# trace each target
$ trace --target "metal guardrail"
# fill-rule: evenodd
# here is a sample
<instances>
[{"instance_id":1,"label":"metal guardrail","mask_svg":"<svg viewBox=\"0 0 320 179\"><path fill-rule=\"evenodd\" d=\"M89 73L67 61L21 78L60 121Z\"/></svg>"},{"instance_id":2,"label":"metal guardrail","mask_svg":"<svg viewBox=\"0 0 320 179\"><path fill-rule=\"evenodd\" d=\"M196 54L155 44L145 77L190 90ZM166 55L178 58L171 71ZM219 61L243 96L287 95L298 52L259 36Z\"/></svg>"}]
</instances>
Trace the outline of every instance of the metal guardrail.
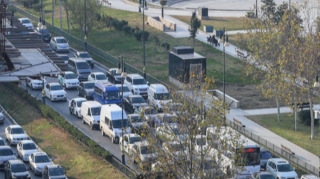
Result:
<instances>
[{"instance_id":1,"label":"metal guardrail","mask_svg":"<svg viewBox=\"0 0 320 179\"><path fill-rule=\"evenodd\" d=\"M240 124L235 123L234 121L230 121L229 125L239 132L252 140L256 142L270 151L270 152L282 157L283 158L287 159L288 161L294 165L299 167L304 170L316 175L319 176L319 169L316 167L302 160L297 157L292 153L288 152L284 152L284 149L277 146L271 142L266 140L263 138L246 129L245 127Z\"/></svg>"}]
</instances>

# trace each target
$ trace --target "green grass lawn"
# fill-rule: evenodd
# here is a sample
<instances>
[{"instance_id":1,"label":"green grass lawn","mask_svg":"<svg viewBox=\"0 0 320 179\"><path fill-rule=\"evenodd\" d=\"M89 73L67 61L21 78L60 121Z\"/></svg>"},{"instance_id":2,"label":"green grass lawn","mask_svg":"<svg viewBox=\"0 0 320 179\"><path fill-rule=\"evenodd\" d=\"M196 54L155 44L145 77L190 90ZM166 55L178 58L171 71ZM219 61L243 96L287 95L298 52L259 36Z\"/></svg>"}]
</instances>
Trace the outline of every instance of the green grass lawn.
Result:
<instances>
[{"instance_id":1,"label":"green grass lawn","mask_svg":"<svg viewBox=\"0 0 320 179\"><path fill-rule=\"evenodd\" d=\"M125 35L123 31L118 31L114 29L104 28L106 29L95 29L89 32L87 42L99 48L116 57L123 55L126 63L128 63L133 66L142 71L143 67L143 51L142 42L135 39L133 35ZM168 59L165 54L165 50L162 46L157 46L155 38L157 37L161 43L169 43L171 48L175 46L193 46L193 40L188 38L180 38L176 39L150 26L146 25L145 28L151 34L145 44L146 66L146 73L164 82L168 83ZM215 78L217 82L221 82L223 79L223 52L197 40L195 40L195 52L207 58L207 76ZM241 71L242 67L242 63L236 58L226 55L226 83L233 84L251 84L253 80L243 76ZM103 8L104 14L120 20L124 20L128 21L131 27L138 27L142 30L142 18L141 13L118 10L105 7ZM51 23L51 0L45 0L44 2L47 22ZM72 35L79 38L83 38L83 33L75 26L69 31ZM60 15L58 3L55 7L55 26L60 26L59 16ZM241 23L241 18L233 21L229 22L223 20L222 25L226 23L230 25ZM67 27L66 20L63 20L63 29L67 32ZM73 47L77 49L83 49L83 44L79 44ZM103 59L96 58L94 59L106 65ZM234 29L239 29L241 25L237 25ZM38 14L40 13L30 10L34 14ZM63 17L65 13L63 10Z\"/></svg>"},{"instance_id":2,"label":"green grass lawn","mask_svg":"<svg viewBox=\"0 0 320 179\"><path fill-rule=\"evenodd\" d=\"M319 126L315 124L314 133L314 139L312 140L310 139L311 135L311 131L310 126L306 126L300 122L299 118L298 121L298 129L296 132L294 129L295 122L294 117L294 115L286 114L281 114L280 117L281 121L277 123L277 119L276 114L274 115L264 115L252 116L248 116L248 118L264 127L277 134L301 147L314 154L319 157L320 153L320 141L318 133L319 131Z\"/></svg>"}]
</instances>

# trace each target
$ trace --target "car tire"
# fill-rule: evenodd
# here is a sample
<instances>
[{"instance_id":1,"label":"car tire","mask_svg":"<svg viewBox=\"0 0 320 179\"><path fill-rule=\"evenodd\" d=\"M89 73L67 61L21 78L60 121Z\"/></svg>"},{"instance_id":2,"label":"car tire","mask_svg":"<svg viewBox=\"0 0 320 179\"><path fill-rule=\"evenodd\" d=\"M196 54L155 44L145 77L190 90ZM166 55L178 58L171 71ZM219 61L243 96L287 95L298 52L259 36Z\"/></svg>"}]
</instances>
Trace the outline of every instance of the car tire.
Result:
<instances>
[{"instance_id":1,"label":"car tire","mask_svg":"<svg viewBox=\"0 0 320 179\"><path fill-rule=\"evenodd\" d=\"M76 118L81 118L78 113L77 111L75 115L78 117Z\"/></svg>"},{"instance_id":2,"label":"car tire","mask_svg":"<svg viewBox=\"0 0 320 179\"><path fill-rule=\"evenodd\" d=\"M53 101L52 95L50 95L50 101Z\"/></svg>"},{"instance_id":3,"label":"car tire","mask_svg":"<svg viewBox=\"0 0 320 179\"><path fill-rule=\"evenodd\" d=\"M73 114L71 108L69 108L70 115L71 114Z\"/></svg>"},{"instance_id":4,"label":"car tire","mask_svg":"<svg viewBox=\"0 0 320 179\"><path fill-rule=\"evenodd\" d=\"M104 136L105 136L105 132L104 132L103 128L99 129L101 130L101 135Z\"/></svg>"},{"instance_id":5,"label":"car tire","mask_svg":"<svg viewBox=\"0 0 320 179\"><path fill-rule=\"evenodd\" d=\"M94 126L91 122L90 124L91 130L94 130Z\"/></svg>"},{"instance_id":6,"label":"car tire","mask_svg":"<svg viewBox=\"0 0 320 179\"><path fill-rule=\"evenodd\" d=\"M31 83L31 89L34 89L33 85Z\"/></svg>"},{"instance_id":7,"label":"car tire","mask_svg":"<svg viewBox=\"0 0 320 179\"><path fill-rule=\"evenodd\" d=\"M83 119L83 124L86 124L85 120L83 118L82 121Z\"/></svg>"}]
</instances>

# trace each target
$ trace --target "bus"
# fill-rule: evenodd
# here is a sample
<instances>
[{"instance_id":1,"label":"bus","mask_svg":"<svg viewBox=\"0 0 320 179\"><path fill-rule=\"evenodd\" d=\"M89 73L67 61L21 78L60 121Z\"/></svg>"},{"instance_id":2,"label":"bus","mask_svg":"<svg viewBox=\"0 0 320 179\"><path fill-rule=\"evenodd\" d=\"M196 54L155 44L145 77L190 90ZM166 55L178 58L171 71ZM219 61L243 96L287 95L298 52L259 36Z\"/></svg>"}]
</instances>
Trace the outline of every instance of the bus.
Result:
<instances>
[{"instance_id":1,"label":"bus","mask_svg":"<svg viewBox=\"0 0 320 179\"><path fill-rule=\"evenodd\" d=\"M238 132L232 128L228 126L224 126L220 127L207 127L206 133L207 139L211 142L212 146L213 154L217 161L222 168L224 173L228 175L238 179L249 178L254 174L260 172L260 146L256 143Z\"/></svg>"},{"instance_id":2,"label":"bus","mask_svg":"<svg viewBox=\"0 0 320 179\"><path fill-rule=\"evenodd\" d=\"M121 98L119 90L117 87L110 83L105 83L101 81L96 81L98 82L95 82L94 92L92 95L94 100L97 101L102 104L121 104Z\"/></svg>"}]
</instances>

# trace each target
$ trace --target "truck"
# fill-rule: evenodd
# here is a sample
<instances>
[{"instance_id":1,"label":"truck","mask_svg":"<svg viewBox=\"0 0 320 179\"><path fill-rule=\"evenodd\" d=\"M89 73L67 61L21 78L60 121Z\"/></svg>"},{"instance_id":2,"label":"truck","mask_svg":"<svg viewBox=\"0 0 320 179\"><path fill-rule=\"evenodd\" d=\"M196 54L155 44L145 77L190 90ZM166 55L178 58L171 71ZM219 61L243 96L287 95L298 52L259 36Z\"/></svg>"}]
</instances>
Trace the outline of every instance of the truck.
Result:
<instances>
[{"instance_id":1,"label":"truck","mask_svg":"<svg viewBox=\"0 0 320 179\"><path fill-rule=\"evenodd\" d=\"M93 96L92 94L94 100L102 104L121 104L121 98L119 93L119 89L115 86L113 84L100 82L101 81L97 81L95 84L94 91Z\"/></svg>"}]
</instances>

